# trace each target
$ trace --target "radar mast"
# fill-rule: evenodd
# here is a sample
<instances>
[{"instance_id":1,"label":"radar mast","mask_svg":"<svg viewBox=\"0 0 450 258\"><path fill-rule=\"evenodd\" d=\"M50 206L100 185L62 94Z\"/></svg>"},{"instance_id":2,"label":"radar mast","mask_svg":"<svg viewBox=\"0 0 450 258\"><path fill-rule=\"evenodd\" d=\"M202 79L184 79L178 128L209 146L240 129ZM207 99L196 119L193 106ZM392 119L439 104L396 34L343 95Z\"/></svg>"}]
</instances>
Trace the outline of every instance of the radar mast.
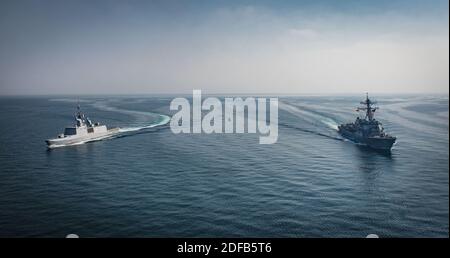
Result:
<instances>
[{"instance_id":1,"label":"radar mast","mask_svg":"<svg viewBox=\"0 0 450 258\"><path fill-rule=\"evenodd\" d=\"M371 121L374 119L374 114L378 107L376 107L372 106L378 103L370 100L367 92L366 94L366 98L365 100L360 102L361 105L365 105L357 108L356 111L364 111L366 112L365 117L366 120L367 118L370 122Z\"/></svg>"}]
</instances>

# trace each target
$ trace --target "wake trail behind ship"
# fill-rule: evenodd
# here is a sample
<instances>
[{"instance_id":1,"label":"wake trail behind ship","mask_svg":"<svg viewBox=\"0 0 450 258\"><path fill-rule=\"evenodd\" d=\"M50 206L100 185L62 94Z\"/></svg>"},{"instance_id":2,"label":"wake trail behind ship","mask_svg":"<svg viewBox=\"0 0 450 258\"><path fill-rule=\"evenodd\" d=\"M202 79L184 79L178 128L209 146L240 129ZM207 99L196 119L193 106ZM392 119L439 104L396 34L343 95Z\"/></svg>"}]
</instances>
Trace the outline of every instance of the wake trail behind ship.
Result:
<instances>
[{"instance_id":1,"label":"wake trail behind ship","mask_svg":"<svg viewBox=\"0 0 450 258\"><path fill-rule=\"evenodd\" d=\"M123 134L127 134L128 137L132 133L134 133L146 129L153 128L165 125L169 122L171 118L166 115L149 112L132 110L124 109L119 108L108 105L105 103L94 103L93 106L98 109L105 111L115 112L124 114L129 115L135 117L137 121L141 121L139 123L131 126L123 127L119 127L118 133L114 135L117 137L123 136ZM148 124L147 120L152 120L152 123Z\"/></svg>"},{"instance_id":2,"label":"wake trail behind ship","mask_svg":"<svg viewBox=\"0 0 450 258\"><path fill-rule=\"evenodd\" d=\"M282 123L278 124L283 127L298 130L304 132L309 133L320 136L335 140L341 141L345 141L345 139L343 138L337 137L330 135L326 134L311 130L303 128L297 127L295 126Z\"/></svg>"},{"instance_id":3,"label":"wake trail behind ship","mask_svg":"<svg viewBox=\"0 0 450 258\"><path fill-rule=\"evenodd\" d=\"M301 118L308 123L317 127L321 127L318 123L325 125L334 131L338 131L338 123L329 117L308 111L300 109L299 107L287 104L283 102L279 105L281 109L286 111L296 116ZM304 132L313 134L335 140L344 141L346 140L343 138L320 132L317 130L312 130L284 123L280 123L279 125L288 128L298 130Z\"/></svg>"}]
</instances>

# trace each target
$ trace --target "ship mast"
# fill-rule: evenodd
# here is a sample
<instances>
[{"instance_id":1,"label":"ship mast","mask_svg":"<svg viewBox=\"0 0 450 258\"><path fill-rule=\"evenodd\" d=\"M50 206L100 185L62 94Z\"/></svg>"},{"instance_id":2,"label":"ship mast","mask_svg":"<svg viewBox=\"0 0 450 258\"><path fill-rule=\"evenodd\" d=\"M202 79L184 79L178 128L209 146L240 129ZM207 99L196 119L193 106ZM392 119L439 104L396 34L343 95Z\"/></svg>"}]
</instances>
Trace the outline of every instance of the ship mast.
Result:
<instances>
[{"instance_id":1,"label":"ship mast","mask_svg":"<svg viewBox=\"0 0 450 258\"><path fill-rule=\"evenodd\" d=\"M77 117L81 112L80 103L78 99L77 102Z\"/></svg>"},{"instance_id":2,"label":"ship mast","mask_svg":"<svg viewBox=\"0 0 450 258\"><path fill-rule=\"evenodd\" d=\"M373 107L374 104L376 104L376 102L370 100L368 96L368 93L366 93L366 98L365 100L360 102L360 104L364 105L363 107L359 107L355 110L358 111L364 111L366 112L365 119L367 119L370 121L372 121L374 116L375 111L379 108L377 107Z\"/></svg>"},{"instance_id":3,"label":"ship mast","mask_svg":"<svg viewBox=\"0 0 450 258\"><path fill-rule=\"evenodd\" d=\"M79 100L77 102L77 112L75 118L77 122L77 127L80 127L85 125L85 117L83 113L81 111Z\"/></svg>"}]
</instances>

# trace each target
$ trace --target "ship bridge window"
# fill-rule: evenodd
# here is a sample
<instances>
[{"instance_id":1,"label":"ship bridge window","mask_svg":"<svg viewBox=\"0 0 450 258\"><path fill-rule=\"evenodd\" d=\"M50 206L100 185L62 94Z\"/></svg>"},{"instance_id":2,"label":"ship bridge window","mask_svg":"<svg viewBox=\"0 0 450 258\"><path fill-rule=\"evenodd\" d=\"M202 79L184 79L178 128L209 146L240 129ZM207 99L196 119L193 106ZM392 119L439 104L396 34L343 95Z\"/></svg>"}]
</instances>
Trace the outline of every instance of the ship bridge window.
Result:
<instances>
[{"instance_id":1,"label":"ship bridge window","mask_svg":"<svg viewBox=\"0 0 450 258\"><path fill-rule=\"evenodd\" d=\"M65 128L64 134L67 135L74 135L78 134L76 132L76 128Z\"/></svg>"}]
</instances>

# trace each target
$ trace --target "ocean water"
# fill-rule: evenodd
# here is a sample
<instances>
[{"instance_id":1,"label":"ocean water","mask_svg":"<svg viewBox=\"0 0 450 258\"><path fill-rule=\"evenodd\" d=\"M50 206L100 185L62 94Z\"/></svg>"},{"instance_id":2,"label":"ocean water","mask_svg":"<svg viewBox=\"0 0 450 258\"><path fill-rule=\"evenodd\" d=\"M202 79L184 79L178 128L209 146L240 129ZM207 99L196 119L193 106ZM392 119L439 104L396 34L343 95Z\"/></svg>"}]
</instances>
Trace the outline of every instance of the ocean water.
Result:
<instances>
[{"instance_id":1,"label":"ocean water","mask_svg":"<svg viewBox=\"0 0 450 258\"><path fill-rule=\"evenodd\" d=\"M364 96L288 96L279 98L279 138L276 144L259 146L256 134L173 134L167 123L170 118L169 104L174 96L79 97L82 109L94 120L122 130L114 137L94 142L47 150L44 140L55 136L71 123L78 99L73 97L2 97L0 101L0 237L63 237L71 233L84 237L364 237L370 233L385 237L449 237L449 96L398 96L375 96L381 109L376 114L388 133L399 137L391 154L379 153L345 140L337 134L336 127L340 123L353 121L356 115L354 108Z\"/></svg>"}]
</instances>

